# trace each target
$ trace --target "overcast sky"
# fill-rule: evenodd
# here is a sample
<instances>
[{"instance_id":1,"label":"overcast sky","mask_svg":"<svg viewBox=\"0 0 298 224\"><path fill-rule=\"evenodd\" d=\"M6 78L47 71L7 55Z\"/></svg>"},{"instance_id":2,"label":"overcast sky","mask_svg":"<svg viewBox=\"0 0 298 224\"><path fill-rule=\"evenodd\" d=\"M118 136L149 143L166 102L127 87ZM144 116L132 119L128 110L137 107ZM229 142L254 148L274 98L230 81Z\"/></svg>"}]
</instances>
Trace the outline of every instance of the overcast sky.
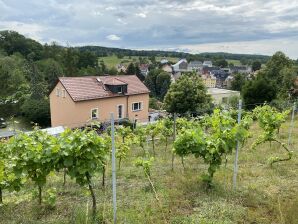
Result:
<instances>
[{"instance_id":1,"label":"overcast sky","mask_svg":"<svg viewBox=\"0 0 298 224\"><path fill-rule=\"evenodd\" d=\"M54 41L64 45L95 45L126 48L143 49L181 50L194 53L209 52L256 53L270 55L279 50L283 51L292 58L298 58L298 0L282 0L278 1L254 0L246 1L236 0L105 0L0 0L0 30L8 29L17 31L27 36L44 43Z\"/></svg>"}]
</instances>

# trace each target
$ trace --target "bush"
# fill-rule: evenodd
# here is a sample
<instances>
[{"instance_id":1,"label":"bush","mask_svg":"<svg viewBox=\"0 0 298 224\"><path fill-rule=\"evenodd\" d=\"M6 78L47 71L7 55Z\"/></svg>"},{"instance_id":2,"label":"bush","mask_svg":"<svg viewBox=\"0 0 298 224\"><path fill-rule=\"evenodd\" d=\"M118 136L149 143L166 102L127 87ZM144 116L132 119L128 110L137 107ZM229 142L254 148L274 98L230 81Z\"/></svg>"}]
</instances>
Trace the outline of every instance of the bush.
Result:
<instances>
[{"instance_id":1,"label":"bush","mask_svg":"<svg viewBox=\"0 0 298 224\"><path fill-rule=\"evenodd\" d=\"M31 121L37 123L42 126L46 126L50 125L50 111L49 104L48 100L44 99L39 100L30 98L27 98L24 103L21 107L21 110L25 117L26 117Z\"/></svg>"}]
</instances>

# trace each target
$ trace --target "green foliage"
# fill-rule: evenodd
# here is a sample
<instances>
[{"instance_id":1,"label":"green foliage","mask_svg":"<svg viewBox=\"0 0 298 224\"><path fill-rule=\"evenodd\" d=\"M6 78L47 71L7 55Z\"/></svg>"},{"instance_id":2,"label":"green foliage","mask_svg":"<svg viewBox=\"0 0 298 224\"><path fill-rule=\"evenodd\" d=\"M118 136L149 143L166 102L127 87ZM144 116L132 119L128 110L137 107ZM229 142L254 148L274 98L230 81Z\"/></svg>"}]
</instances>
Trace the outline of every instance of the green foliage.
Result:
<instances>
[{"instance_id":1,"label":"green foliage","mask_svg":"<svg viewBox=\"0 0 298 224\"><path fill-rule=\"evenodd\" d=\"M162 128L163 128L162 123L158 122L159 123L151 123L146 126L146 134L150 136L151 137L152 145L153 154L155 155L156 154L155 151L155 145L156 137L160 135Z\"/></svg>"},{"instance_id":2,"label":"green foliage","mask_svg":"<svg viewBox=\"0 0 298 224\"><path fill-rule=\"evenodd\" d=\"M222 68L228 67L228 62L224 59L218 59L214 61L214 65Z\"/></svg>"},{"instance_id":3,"label":"green foliage","mask_svg":"<svg viewBox=\"0 0 298 224\"><path fill-rule=\"evenodd\" d=\"M203 175L203 180L207 182L208 186L210 187L212 182L213 176L215 172L220 166L222 162L222 156L231 153L236 147L237 141L243 142L248 136L247 126L245 128L245 123L237 124L236 120L232 118L228 112L223 112L216 108L212 116L205 118L205 126L207 127L207 131L205 132L199 127L194 128L186 129L178 135L177 139L174 143L174 149L175 153L182 157L193 154L197 157L202 157L205 163L209 165L208 171L208 175Z\"/></svg>"},{"instance_id":4,"label":"green foliage","mask_svg":"<svg viewBox=\"0 0 298 224\"><path fill-rule=\"evenodd\" d=\"M246 79L245 74L238 73L234 75L234 78L231 83L231 88L232 90L241 91L242 89L242 88L246 82Z\"/></svg>"},{"instance_id":5,"label":"green foliage","mask_svg":"<svg viewBox=\"0 0 298 224\"><path fill-rule=\"evenodd\" d=\"M170 88L164 100L164 106L168 113L177 113L182 115L189 113L198 113L202 112L204 108L208 107L211 102L211 99L209 95L207 95L207 90L199 76L195 74L191 75L182 75L176 82L171 84Z\"/></svg>"},{"instance_id":6,"label":"green foliage","mask_svg":"<svg viewBox=\"0 0 298 224\"><path fill-rule=\"evenodd\" d=\"M261 62L259 61L253 61L252 66L252 71L256 71L261 69Z\"/></svg>"},{"instance_id":7,"label":"green foliage","mask_svg":"<svg viewBox=\"0 0 298 224\"><path fill-rule=\"evenodd\" d=\"M49 103L47 99L37 99L27 98L21 107L21 110L22 112L25 116L27 118L31 121L35 123L37 123L42 126L48 126L50 123L50 112Z\"/></svg>"},{"instance_id":8,"label":"green foliage","mask_svg":"<svg viewBox=\"0 0 298 224\"><path fill-rule=\"evenodd\" d=\"M145 85L149 88L150 92L150 95L157 98L161 100L163 100L170 86L171 82L171 78L169 74L159 69L154 69L149 72L145 79Z\"/></svg>"},{"instance_id":9,"label":"green foliage","mask_svg":"<svg viewBox=\"0 0 298 224\"><path fill-rule=\"evenodd\" d=\"M46 205L50 208L54 208L56 204L57 194L57 189L55 188L50 188L46 190L44 200Z\"/></svg>"},{"instance_id":10,"label":"green foliage","mask_svg":"<svg viewBox=\"0 0 298 224\"><path fill-rule=\"evenodd\" d=\"M7 147L6 143L2 141L0 141L0 191L6 190L13 191L19 191L21 187L22 187L24 182L24 178L22 175L18 176L15 175L14 170L16 166L16 164L12 159L12 155L11 151L9 147ZM0 194L0 205L2 202L2 194Z\"/></svg>"},{"instance_id":11,"label":"green foliage","mask_svg":"<svg viewBox=\"0 0 298 224\"><path fill-rule=\"evenodd\" d=\"M247 109L253 109L256 105L257 104L262 104L266 102L270 102L274 99L276 98L277 93L276 91L277 87L275 83L263 77L260 73L257 78L253 80L249 81L243 86L242 91L242 92L244 103Z\"/></svg>"},{"instance_id":12,"label":"green foliage","mask_svg":"<svg viewBox=\"0 0 298 224\"><path fill-rule=\"evenodd\" d=\"M145 144L147 140L146 131L145 127L139 126L135 129L135 143L140 147L141 147L145 154Z\"/></svg>"},{"instance_id":13,"label":"green foliage","mask_svg":"<svg viewBox=\"0 0 298 224\"><path fill-rule=\"evenodd\" d=\"M121 161L127 157L130 150L131 145L134 143L134 137L135 137L130 127L125 127L121 126L116 128L116 156L119 160L119 170L121 167Z\"/></svg>"},{"instance_id":14,"label":"green foliage","mask_svg":"<svg viewBox=\"0 0 298 224\"><path fill-rule=\"evenodd\" d=\"M138 167L142 167L144 172L145 176L149 176L150 178L151 174L151 167L154 160L154 157L146 158L145 158L140 157L135 160L135 166Z\"/></svg>"},{"instance_id":15,"label":"green foliage","mask_svg":"<svg viewBox=\"0 0 298 224\"><path fill-rule=\"evenodd\" d=\"M263 133L259 136L253 144L252 147L254 150L259 145L266 142L276 142L280 144L287 153L289 157L285 158L273 157L269 158L269 161L270 165L277 162L286 161L291 159L292 158L292 154L293 152L288 149L285 143L281 142L278 138L278 133L281 126L286 120L286 119L290 112L290 110L287 110L283 112L279 112L274 108L268 105L263 105L265 106L260 106L256 107L253 111L254 116L257 118L259 126L263 129Z\"/></svg>"},{"instance_id":16,"label":"green foliage","mask_svg":"<svg viewBox=\"0 0 298 224\"><path fill-rule=\"evenodd\" d=\"M60 151L58 169L66 168L70 177L75 179L78 184L82 186L89 183L88 176L91 178L97 172L101 171L107 158L108 154L107 150L105 146L105 142L102 138L97 135L95 131L84 131L76 130L72 131L68 129L59 137L60 146L61 150Z\"/></svg>"}]
</instances>

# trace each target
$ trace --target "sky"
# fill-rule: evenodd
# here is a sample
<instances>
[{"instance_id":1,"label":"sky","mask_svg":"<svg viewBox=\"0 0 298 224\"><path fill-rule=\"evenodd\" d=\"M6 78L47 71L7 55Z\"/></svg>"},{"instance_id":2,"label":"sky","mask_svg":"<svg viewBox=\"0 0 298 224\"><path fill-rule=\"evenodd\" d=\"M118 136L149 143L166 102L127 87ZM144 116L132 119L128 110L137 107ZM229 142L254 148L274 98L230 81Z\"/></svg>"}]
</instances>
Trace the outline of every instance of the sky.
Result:
<instances>
[{"instance_id":1,"label":"sky","mask_svg":"<svg viewBox=\"0 0 298 224\"><path fill-rule=\"evenodd\" d=\"M14 30L26 36L44 43L57 42L63 45L79 46L84 45L94 45L135 49L149 49L182 51L191 53L214 52L247 53L271 55L275 52L281 50L294 59L298 59L298 0L267 0L253 0L247 1L235 0L98 0L0 0L0 30Z\"/></svg>"}]
</instances>

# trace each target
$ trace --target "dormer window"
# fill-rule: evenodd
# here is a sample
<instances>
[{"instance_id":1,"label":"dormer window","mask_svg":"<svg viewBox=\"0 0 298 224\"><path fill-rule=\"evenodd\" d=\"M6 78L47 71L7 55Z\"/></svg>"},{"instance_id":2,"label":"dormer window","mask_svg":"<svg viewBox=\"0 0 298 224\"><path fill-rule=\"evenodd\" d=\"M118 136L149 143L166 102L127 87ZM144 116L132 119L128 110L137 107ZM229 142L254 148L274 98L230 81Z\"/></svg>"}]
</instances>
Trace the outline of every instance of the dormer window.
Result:
<instances>
[{"instance_id":1,"label":"dormer window","mask_svg":"<svg viewBox=\"0 0 298 224\"><path fill-rule=\"evenodd\" d=\"M116 88L115 88L117 93L123 93L123 87L121 86L116 86Z\"/></svg>"}]
</instances>

